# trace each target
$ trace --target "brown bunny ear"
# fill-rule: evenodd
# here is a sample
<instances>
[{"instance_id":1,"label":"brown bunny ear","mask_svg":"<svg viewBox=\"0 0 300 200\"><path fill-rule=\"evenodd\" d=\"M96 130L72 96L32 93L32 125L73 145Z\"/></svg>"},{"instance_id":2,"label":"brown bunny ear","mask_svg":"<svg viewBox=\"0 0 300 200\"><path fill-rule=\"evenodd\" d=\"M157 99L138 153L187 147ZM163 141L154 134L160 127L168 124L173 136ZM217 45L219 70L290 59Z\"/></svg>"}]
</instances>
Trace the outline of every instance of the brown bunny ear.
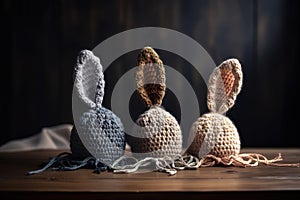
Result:
<instances>
[{"instance_id":1,"label":"brown bunny ear","mask_svg":"<svg viewBox=\"0 0 300 200\"><path fill-rule=\"evenodd\" d=\"M166 87L165 80L166 80L165 75L165 70L162 62L159 58L158 54L154 50L153 48L149 47L144 47L141 51L138 56L138 61L137 65L138 65L136 73L136 77L137 89L139 94L143 100L147 105L149 107L153 105L161 105L165 92Z\"/></svg>"},{"instance_id":2,"label":"brown bunny ear","mask_svg":"<svg viewBox=\"0 0 300 200\"><path fill-rule=\"evenodd\" d=\"M240 63L237 59L228 59L220 64L213 72L210 77L208 84L208 92L207 101L208 107L210 111L215 112L222 114L229 110L234 104L237 96L241 89L243 76Z\"/></svg>"}]
</instances>

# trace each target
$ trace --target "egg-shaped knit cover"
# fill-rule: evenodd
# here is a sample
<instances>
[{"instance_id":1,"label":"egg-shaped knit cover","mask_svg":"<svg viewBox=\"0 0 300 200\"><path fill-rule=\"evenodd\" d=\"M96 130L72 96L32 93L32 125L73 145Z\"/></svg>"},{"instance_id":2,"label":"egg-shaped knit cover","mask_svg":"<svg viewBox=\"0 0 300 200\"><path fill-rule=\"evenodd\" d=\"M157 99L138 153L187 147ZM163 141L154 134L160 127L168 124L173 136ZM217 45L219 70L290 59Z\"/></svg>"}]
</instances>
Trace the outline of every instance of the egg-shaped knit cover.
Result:
<instances>
[{"instance_id":1,"label":"egg-shaped knit cover","mask_svg":"<svg viewBox=\"0 0 300 200\"><path fill-rule=\"evenodd\" d=\"M243 77L241 65L237 59L228 59L221 63L211 74L208 84L208 90L207 103L208 107L211 112L203 115L196 120L191 127L189 140L190 144L184 154L194 156L200 159L196 166L208 167L209 166L215 166L219 164L230 166L228 165L243 167L251 166L256 166L260 163L275 166L288 166L299 167L299 163L276 163L283 160L280 153L273 159L268 159L263 155L256 153L244 153L240 154L240 138L237 129L231 120L223 114L234 105L237 95L240 93L242 84Z\"/></svg>"},{"instance_id":2,"label":"egg-shaped knit cover","mask_svg":"<svg viewBox=\"0 0 300 200\"><path fill-rule=\"evenodd\" d=\"M52 166L52 170L76 170L85 167L93 167L95 172L99 173L113 167L110 166L125 153L125 134L122 122L111 110L102 107L102 103L104 94L104 88L105 82L99 58L94 55L90 50L83 50L78 55L73 76L74 80L74 83L72 99L72 106L74 125L71 132L70 141L70 145L71 153L67 152L63 152L53 158L45 165L40 169L27 172L28 175L36 174L44 171Z\"/></svg>"},{"instance_id":3,"label":"egg-shaped knit cover","mask_svg":"<svg viewBox=\"0 0 300 200\"><path fill-rule=\"evenodd\" d=\"M173 157L181 153L182 148L182 144L181 131L177 121L172 115L161 107L157 106L153 106L144 113L140 115L136 122L137 126L135 127L134 131L137 137L129 141L131 148L132 152L136 153L136 157L161 157L168 156Z\"/></svg>"},{"instance_id":4,"label":"egg-shaped knit cover","mask_svg":"<svg viewBox=\"0 0 300 200\"><path fill-rule=\"evenodd\" d=\"M107 165L111 165L114 161L124 154L125 146L125 135L123 125L119 117L118 117L110 110L102 107L102 103L104 92L104 77L99 58L94 55L90 50L82 50L79 55L77 61L74 85L73 102L73 110L76 114L73 113L76 129L80 139L89 153L101 162ZM72 147L72 151L75 151L83 149L80 142L71 141ZM71 139L79 139L73 136ZM74 101L76 106L74 108ZM77 147L73 145L80 145Z\"/></svg>"},{"instance_id":5,"label":"egg-shaped knit cover","mask_svg":"<svg viewBox=\"0 0 300 200\"><path fill-rule=\"evenodd\" d=\"M228 59L220 64L213 72L210 77L208 85L208 95L207 99L209 108L211 112L203 115L194 122L190 131L189 140L193 140L187 150L187 153L201 158L208 154L213 155L220 158L240 154L240 138L237 129L231 120L223 114L225 112L234 105L234 102L241 89L242 83L242 76L241 65L237 59Z\"/></svg>"},{"instance_id":6,"label":"egg-shaped knit cover","mask_svg":"<svg viewBox=\"0 0 300 200\"><path fill-rule=\"evenodd\" d=\"M137 89L141 97L149 108L150 109L140 115L136 121L136 126L134 127L132 136L127 136L127 142L131 147L132 152L138 157L162 157L166 156L173 157L181 153L182 149L182 136L180 127L175 117L165 110L161 105L165 92L166 87L165 80L165 70L163 64L158 55L152 47L144 47L138 55L138 66L136 72Z\"/></svg>"},{"instance_id":7,"label":"egg-shaped knit cover","mask_svg":"<svg viewBox=\"0 0 300 200\"><path fill-rule=\"evenodd\" d=\"M240 151L240 140L238 132L235 126L229 118L217 113L207 113L202 116L195 121L192 126L190 135L193 135L194 140L191 144L188 149L188 153L197 157L201 158L206 155L209 154L213 155L217 157L223 157L233 155L238 155Z\"/></svg>"}]
</instances>

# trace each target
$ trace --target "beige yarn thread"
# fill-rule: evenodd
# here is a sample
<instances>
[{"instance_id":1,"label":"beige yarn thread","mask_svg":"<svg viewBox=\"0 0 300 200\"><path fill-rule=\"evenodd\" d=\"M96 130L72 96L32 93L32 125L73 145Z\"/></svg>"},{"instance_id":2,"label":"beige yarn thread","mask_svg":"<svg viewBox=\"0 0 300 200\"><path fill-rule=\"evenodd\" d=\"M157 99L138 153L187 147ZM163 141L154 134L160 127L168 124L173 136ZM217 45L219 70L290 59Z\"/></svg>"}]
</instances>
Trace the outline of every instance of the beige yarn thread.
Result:
<instances>
[{"instance_id":1,"label":"beige yarn thread","mask_svg":"<svg viewBox=\"0 0 300 200\"><path fill-rule=\"evenodd\" d=\"M278 156L272 159L268 159L264 156L260 154L256 153L244 153L244 154L225 156L227 157L217 157L213 155L209 154L202 158L199 162L199 166L204 167L214 166L220 164L228 166L231 165L239 167L254 167L259 165L259 163L263 163L263 164L271 166L288 167L299 167L300 165L299 163L275 163L283 160L281 153L278 153Z\"/></svg>"}]
</instances>

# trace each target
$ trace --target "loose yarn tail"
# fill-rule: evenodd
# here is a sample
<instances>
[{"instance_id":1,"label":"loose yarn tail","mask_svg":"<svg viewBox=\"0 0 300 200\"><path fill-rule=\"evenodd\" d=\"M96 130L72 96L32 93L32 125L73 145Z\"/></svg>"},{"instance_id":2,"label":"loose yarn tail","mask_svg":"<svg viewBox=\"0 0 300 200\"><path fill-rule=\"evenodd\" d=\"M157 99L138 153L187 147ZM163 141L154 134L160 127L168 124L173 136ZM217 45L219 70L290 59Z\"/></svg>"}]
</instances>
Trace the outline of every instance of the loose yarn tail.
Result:
<instances>
[{"instance_id":1,"label":"loose yarn tail","mask_svg":"<svg viewBox=\"0 0 300 200\"><path fill-rule=\"evenodd\" d=\"M65 158L71 155L71 153L70 153L65 152L61 153L58 155L52 158L44 167L40 169L27 172L27 175L31 175L35 174L40 173L46 170L54 164L63 159L64 158Z\"/></svg>"},{"instance_id":2,"label":"loose yarn tail","mask_svg":"<svg viewBox=\"0 0 300 200\"><path fill-rule=\"evenodd\" d=\"M180 155L178 155L173 158L167 156L159 158L155 157L147 157L141 160L139 160L131 156L123 156L116 160L112 166L114 174L115 173L132 173L136 172L140 169L154 164L154 168L150 168L149 172L151 169L155 171L165 172L169 174L170 175L174 175L176 174L178 170L191 169L196 169L200 167L199 159L193 156L189 155L184 156ZM133 164L123 164L131 161L132 162L133 160Z\"/></svg>"},{"instance_id":3,"label":"loose yarn tail","mask_svg":"<svg viewBox=\"0 0 300 200\"><path fill-rule=\"evenodd\" d=\"M27 175L31 175L40 173L46 170L52 166L52 170L56 171L59 170L75 170L87 166L95 166L95 172L98 173L109 169L115 173L134 173L141 169L146 169L146 171L157 171L164 172L170 175L175 175L178 170L195 169L202 167L208 167L220 165L242 167L253 167L257 166L261 163L268 166L289 167L300 167L300 163L277 163L283 160L280 152L274 159L267 159L264 155L256 153L246 153L228 156L222 158L209 154L199 160L197 157L190 155L178 155L173 158L167 156L159 158L153 157L149 157L139 160L134 157L125 155L116 160L111 166L104 165L93 157L87 157L82 160L74 160L71 153L64 152L52 158L43 168L36 170L27 172Z\"/></svg>"},{"instance_id":4,"label":"loose yarn tail","mask_svg":"<svg viewBox=\"0 0 300 200\"><path fill-rule=\"evenodd\" d=\"M173 162L172 158L167 156L160 158L151 157L147 157L141 160L139 160L133 157L129 156L122 156L117 160L113 163L112 168L114 169L113 172L116 173L132 173L136 172L140 169L154 164L155 166L154 170L168 173L170 175L175 175L177 172L177 170L173 168L172 167L171 163ZM129 160L133 161L133 164L125 164L123 163L128 163Z\"/></svg>"},{"instance_id":5,"label":"loose yarn tail","mask_svg":"<svg viewBox=\"0 0 300 200\"><path fill-rule=\"evenodd\" d=\"M223 157L222 158L209 154L205 156L199 160L197 157L190 155L178 155L174 158L168 157L168 156L160 158L151 157L147 157L141 160L135 158L130 156L123 156L114 162L112 166L114 173L133 173L144 167L150 166L151 164L155 164L154 170L168 173L170 175L175 175L178 170L192 169L196 169L200 167L208 167L220 165L242 167L253 167L257 166L261 163L269 166L290 167L300 167L300 163L276 163L283 160L280 153L276 157L272 159L268 159L264 156L260 154L254 153L243 153L245 154L234 155ZM130 162L132 164L123 164Z\"/></svg>"},{"instance_id":6,"label":"loose yarn tail","mask_svg":"<svg viewBox=\"0 0 300 200\"><path fill-rule=\"evenodd\" d=\"M240 167L252 167L257 166L261 163L269 166L290 167L300 167L300 163L276 163L283 160L281 155L279 152L278 156L272 159L268 159L264 156L260 154L254 153L243 153L245 154L233 155L221 158L210 154L205 156L199 161L199 166L204 167L215 166L220 164L228 166L230 165Z\"/></svg>"},{"instance_id":7,"label":"loose yarn tail","mask_svg":"<svg viewBox=\"0 0 300 200\"><path fill-rule=\"evenodd\" d=\"M200 167L200 163L198 158L191 155L184 155L186 156L179 155L174 161L172 164L172 167L178 170L191 169L196 169Z\"/></svg>"},{"instance_id":8,"label":"loose yarn tail","mask_svg":"<svg viewBox=\"0 0 300 200\"><path fill-rule=\"evenodd\" d=\"M99 173L108 169L109 169L109 167L103 164L93 157L92 156L86 157L82 160L76 159L73 158L71 153L65 152L63 152L56 156L51 159L45 166L40 169L35 170L27 172L27 175L31 175L40 173L45 171L51 167L52 166L54 167L50 168L54 171L60 171L58 170L66 171L70 171L79 169L85 167L93 167L95 168L94 172Z\"/></svg>"}]
</instances>

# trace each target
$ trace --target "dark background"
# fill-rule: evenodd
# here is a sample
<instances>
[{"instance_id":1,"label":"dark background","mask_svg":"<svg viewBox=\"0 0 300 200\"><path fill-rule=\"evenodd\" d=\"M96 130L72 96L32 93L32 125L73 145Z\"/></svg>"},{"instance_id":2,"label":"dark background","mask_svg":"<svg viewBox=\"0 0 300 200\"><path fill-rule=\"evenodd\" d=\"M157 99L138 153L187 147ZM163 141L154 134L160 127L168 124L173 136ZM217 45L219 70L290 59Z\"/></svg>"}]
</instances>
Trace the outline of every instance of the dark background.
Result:
<instances>
[{"instance_id":1,"label":"dark background","mask_svg":"<svg viewBox=\"0 0 300 200\"><path fill-rule=\"evenodd\" d=\"M2 34L1 85L1 134L0 145L12 139L23 138L38 133L42 128L67 123L72 123L72 116L71 97L73 84L72 79L73 68L78 52L83 49L92 49L101 42L119 32L134 28L150 26L157 27L163 27L179 31L191 37L203 46L217 64L230 57L237 57L242 64L244 75L243 89L237 99L236 104L227 114L236 125L239 131L243 147L299 147L298 112L298 101L296 96L299 91L298 67L297 62L299 47L299 1L279 0L172 0L157 1L153 0L99 1L94 0L70 1L66 0L36 1L26 1L7 0L1 2L1 30ZM193 86L200 101L201 112L207 112L205 99L206 92L201 76L194 75L192 67L178 56L163 51L159 51L163 60L186 76ZM106 83L104 105L109 108L111 91L120 76L136 63L137 52L130 52L114 61L105 73ZM180 121L178 104L171 98L175 95L168 91L163 105ZM134 93L130 106L131 113L134 118L145 109L138 96Z\"/></svg>"}]
</instances>

